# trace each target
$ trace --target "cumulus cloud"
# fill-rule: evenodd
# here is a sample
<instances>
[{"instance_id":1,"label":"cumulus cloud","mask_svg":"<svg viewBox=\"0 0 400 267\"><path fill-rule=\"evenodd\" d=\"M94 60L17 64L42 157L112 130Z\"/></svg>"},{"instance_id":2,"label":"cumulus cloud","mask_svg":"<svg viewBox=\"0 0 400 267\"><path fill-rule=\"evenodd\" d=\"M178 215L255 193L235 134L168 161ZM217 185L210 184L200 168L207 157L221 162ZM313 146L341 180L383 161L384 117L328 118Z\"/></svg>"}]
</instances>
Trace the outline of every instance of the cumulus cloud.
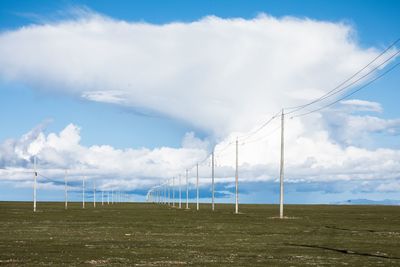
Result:
<instances>
[{"instance_id":1,"label":"cumulus cloud","mask_svg":"<svg viewBox=\"0 0 400 267\"><path fill-rule=\"evenodd\" d=\"M2 156L2 167L0 171L0 177L4 180L26 181L32 179L32 157L37 156L39 173L58 181L63 179L65 170L68 170L68 176L73 180L80 180L84 175L91 179L99 179L99 188L112 188L139 189L148 187L173 176L184 175L184 171L187 167L192 180L195 174L194 163L202 161L208 154L207 142L202 142L189 133L183 138L183 143L188 142L192 144L177 148L162 147L151 150L145 148L137 149L117 149L107 145L96 145L87 147L80 144L80 129L76 125L70 124L59 133L50 133L46 135L41 131L37 136L26 143L26 136L31 136L36 129L17 140L12 140L11 144L20 144L9 147L10 140L5 141L0 147L0 152ZM289 139L286 160L286 178L288 182L323 182L343 180L363 181L368 180L382 179L388 181L398 179L400 171L400 151L385 149L369 150L351 146L343 147L329 140L328 135L320 133L320 136L308 137L298 137ZM243 182L276 181L278 176L279 142L279 136L254 143L240 143L239 147L240 155L240 180ZM231 183L235 172L234 166L235 160L234 156L235 146L229 145L223 154L218 148L223 146L218 143L216 152L216 175L218 183ZM211 172L209 161L205 161L200 167L200 174L203 184L209 184ZM34 154L30 148L35 145ZM25 141L21 146L21 140Z\"/></svg>"},{"instance_id":2,"label":"cumulus cloud","mask_svg":"<svg viewBox=\"0 0 400 267\"><path fill-rule=\"evenodd\" d=\"M344 100L340 102L341 104L350 108L351 110L356 111L366 111L377 112L381 112L384 110L383 109L380 103L369 101L362 100L358 99L352 99L348 100Z\"/></svg>"},{"instance_id":3,"label":"cumulus cloud","mask_svg":"<svg viewBox=\"0 0 400 267\"><path fill-rule=\"evenodd\" d=\"M36 128L22 137L18 140L5 141L0 147L2 165L0 171L0 178L7 180L18 180L31 179L33 166L33 157L37 157L39 173L45 176L57 180L63 179L64 171L68 170L68 175L73 179L81 179L83 175L101 180L105 187L113 185L120 187L129 184L133 189L158 183L161 178L170 177L192 164L193 160L200 160L206 156L206 150L191 147L174 149L175 148L162 147L151 150L145 148L137 149L116 149L108 145L98 145L87 147L80 145L80 128L73 124L69 124L59 133L51 133L46 135L42 132L35 135ZM27 136L34 137L27 141ZM193 135L189 134L193 140ZM22 166L26 168L17 168Z\"/></svg>"},{"instance_id":4,"label":"cumulus cloud","mask_svg":"<svg viewBox=\"0 0 400 267\"><path fill-rule=\"evenodd\" d=\"M384 183L380 184L376 189L378 192L399 192L400 190L400 181L391 181L393 182Z\"/></svg>"},{"instance_id":5,"label":"cumulus cloud","mask_svg":"<svg viewBox=\"0 0 400 267\"><path fill-rule=\"evenodd\" d=\"M59 91L93 101L116 104L134 109L144 109L185 122L210 134L204 141L189 133L182 139L182 148L130 149L116 149L108 145L85 147L80 144L80 129L72 123L59 133L31 132L21 139L4 141L0 147L1 177L10 179L10 170L21 166L30 167L32 156L37 155L43 167L57 175L65 168L74 169L72 175L79 176L85 174L102 179L104 186L130 185L134 188L147 186L177 174L204 158L212 145L216 142L217 177L227 183L234 175L235 150L232 141L262 122L282 107L302 104L325 93L377 56L379 49L360 47L353 37L353 29L345 24L287 17L276 18L263 14L253 19L207 17L188 23L173 22L161 25L122 21L87 12L77 19L33 25L0 34L0 78L4 81L22 82L38 90ZM399 121L381 119L377 117L351 114L355 111L381 112L382 108L378 103L356 100L341 101L340 113L335 110L313 114L307 119L286 119L286 153L287 179L292 182L311 181L394 179L399 176L400 151L389 149L367 150L357 141L360 133L388 132L397 134ZM239 144L240 178L246 181L276 181L279 161L279 120L275 120L265 129ZM201 177L209 177L210 172L207 160L201 167ZM375 67L377 63L370 65L366 72Z\"/></svg>"},{"instance_id":6,"label":"cumulus cloud","mask_svg":"<svg viewBox=\"0 0 400 267\"><path fill-rule=\"evenodd\" d=\"M361 112L368 112L379 113L383 111L380 103L358 100L346 100L348 101L342 102L343 106L326 111L323 117L323 121L325 121L325 127L329 132L331 139L332 139L344 145L353 145L365 147L374 142L373 140L370 135L379 133L394 136L400 134L400 119L385 119L372 115L366 115Z\"/></svg>"},{"instance_id":7,"label":"cumulus cloud","mask_svg":"<svg viewBox=\"0 0 400 267\"><path fill-rule=\"evenodd\" d=\"M225 19L211 16L189 23L174 22L161 25L117 20L86 11L79 18L50 23L29 26L0 34L0 76L3 80L22 81L41 90L57 90L80 96L89 100L116 104L151 111L183 121L218 137L224 137L234 131L246 131L283 106L301 104L324 93L376 56L379 51L373 48L361 49L353 38L353 30L349 25L288 17L279 19L264 14L249 20L239 18Z\"/></svg>"},{"instance_id":8,"label":"cumulus cloud","mask_svg":"<svg viewBox=\"0 0 400 267\"><path fill-rule=\"evenodd\" d=\"M194 132L189 132L187 133L186 133L182 141L182 147L186 148L201 149L208 151L210 150L210 145L209 141L200 139L196 137Z\"/></svg>"}]
</instances>

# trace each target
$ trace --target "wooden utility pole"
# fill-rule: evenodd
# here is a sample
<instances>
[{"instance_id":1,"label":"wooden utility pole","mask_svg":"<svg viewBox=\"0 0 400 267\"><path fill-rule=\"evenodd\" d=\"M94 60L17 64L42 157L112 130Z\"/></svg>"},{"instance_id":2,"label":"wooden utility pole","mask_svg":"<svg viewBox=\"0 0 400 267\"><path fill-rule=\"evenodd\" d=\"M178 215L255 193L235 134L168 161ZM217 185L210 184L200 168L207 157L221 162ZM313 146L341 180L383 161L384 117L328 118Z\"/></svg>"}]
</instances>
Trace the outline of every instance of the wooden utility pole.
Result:
<instances>
[{"instance_id":1,"label":"wooden utility pole","mask_svg":"<svg viewBox=\"0 0 400 267\"><path fill-rule=\"evenodd\" d=\"M33 212L36 212L36 202L37 194L36 196L37 182L37 177L38 173L37 175L36 162L36 156L34 156L34 176L33 193Z\"/></svg>"},{"instance_id":2,"label":"wooden utility pole","mask_svg":"<svg viewBox=\"0 0 400 267\"><path fill-rule=\"evenodd\" d=\"M173 177L172 180L172 189L173 203L173 207L175 207L175 177Z\"/></svg>"},{"instance_id":3,"label":"wooden utility pole","mask_svg":"<svg viewBox=\"0 0 400 267\"><path fill-rule=\"evenodd\" d=\"M186 209L189 209L189 189L188 174L188 169L186 169Z\"/></svg>"},{"instance_id":4,"label":"wooden utility pole","mask_svg":"<svg viewBox=\"0 0 400 267\"><path fill-rule=\"evenodd\" d=\"M211 162L212 168L212 210L213 212L215 207L214 192L215 188L214 187L214 151L213 149L212 156L212 164Z\"/></svg>"},{"instance_id":5,"label":"wooden utility pole","mask_svg":"<svg viewBox=\"0 0 400 267\"><path fill-rule=\"evenodd\" d=\"M167 204L167 183L169 182L165 183L163 187L164 187L163 198L164 196L164 204Z\"/></svg>"},{"instance_id":6,"label":"wooden utility pole","mask_svg":"<svg viewBox=\"0 0 400 267\"><path fill-rule=\"evenodd\" d=\"M164 184L163 200L163 204L167 204L167 183Z\"/></svg>"},{"instance_id":7,"label":"wooden utility pole","mask_svg":"<svg viewBox=\"0 0 400 267\"><path fill-rule=\"evenodd\" d=\"M284 191L284 109L282 109L281 120L281 150L280 169L280 217L282 220L283 216L283 211Z\"/></svg>"},{"instance_id":8,"label":"wooden utility pole","mask_svg":"<svg viewBox=\"0 0 400 267\"><path fill-rule=\"evenodd\" d=\"M82 208L85 208L85 176L83 176L82 185Z\"/></svg>"},{"instance_id":9,"label":"wooden utility pole","mask_svg":"<svg viewBox=\"0 0 400 267\"><path fill-rule=\"evenodd\" d=\"M181 187L181 175L179 175L179 208L181 208L182 200L182 196L181 198L182 193L181 190L182 192Z\"/></svg>"},{"instance_id":10,"label":"wooden utility pole","mask_svg":"<svg viewBox=\"0 0 400 267\"><path fill-rule=\"evenodd\" d=\"M167 183L167 187L168 201L168 205L172 204L171 203L171 197L170 182L168 178Z\"/></svg>"},{"instance_id":11,"label":"wooden utility pole","mask_svg":"<svg viewBox=\"0 0 400 267\"><path fill-rule=\"evenodd\" d=\"M93 205L95 209L96 206L96 187L95 178L93 181Z\"/></svg>"},{"instance_id":12,"label":"wooden utility pole","mask_svg":"<svg viewBox=\"0 0 400 267\"><path fill-rule=\"evenodd\" d=\"M67 170L65 170L65 180L64 178L65 182L65 209L69 208L68 207L68 192L67 185L68 187L67 182Z\"/></svg>"},{"instance_id":13,"label":"wooden utility pole","mask_svg":"<svg viewBox=\"0 0 400 267\"><path fill-rule=\"evenodd\" d=\"M196 207L197 205L197 210L199 210L199 165L197 162L196 169L196 186L197 192L196 196L197 200L196 203L197 203Z\"/></svg>"},{"instance_id":14,"label":"wooden utility pole","mask_svg":"<svg viewBox=\"0 0 400 267\"><path fill-rule=\"evenodd\" d=\"M235 181L235 199L235 214L238 214L238 204L239 206L238 197L238 139L236 139L236 164Z\"/></svg>"}]
</instances>

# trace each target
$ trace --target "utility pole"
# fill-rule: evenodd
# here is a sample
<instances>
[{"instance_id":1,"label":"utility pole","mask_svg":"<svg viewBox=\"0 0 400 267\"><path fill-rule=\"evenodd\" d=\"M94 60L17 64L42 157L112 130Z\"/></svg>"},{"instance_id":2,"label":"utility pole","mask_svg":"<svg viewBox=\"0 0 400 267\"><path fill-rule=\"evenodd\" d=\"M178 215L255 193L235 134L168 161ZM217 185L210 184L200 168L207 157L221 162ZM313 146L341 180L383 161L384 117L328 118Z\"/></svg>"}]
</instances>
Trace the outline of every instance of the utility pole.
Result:
<instances>
[{"instance_id":1,"label":"utility pole","mask_svg":"<svg viewBox=\"0 0 400 267\"><path fill-rule=\"evenodd\" d=\"M65 182L65 209L69 208L68 207L68 198L67 183L67 170L65 170L65 180L64 178Z\"/></svg>"},{"instance_id":2,"label":"utility pole","mask_svg":"<svg viewBox=\"0 0 400 267\"><path fill-rule=\"evenodd\" d=\"M93 191L93 205L95 209L96 206L96 187L95 178L93 181L93 188L94 186Z\"/></svg>"},{"instance_id":3,"label":"utility pole","mask_svg":"<svg viewBox=\"0 0 400 267\"><path fill-rule=\"evenodd\" d=\"M167 183L164 184L164 188L163 199L164 199L163 204L167 204Z\"/></svg>"},{"instance_id":4,"label":"utility pole","mask_svg":"<svg viewBox=\"0 0 400 267\"><path fill-rule=\"evenodd\" d=\"M186 209L189 209L189 190L188 175L188 169L186 169Z\"/></svg>"},{"instance_id":5,"label":"utility pole","mask_svg":"<svg viewBox=\"0 0 400 267\"><path fill-rule=\"evenodd\" d=\"M169 205L170 205L170 196L169 185L169 181L168 178L165 186L166 192L165 190L166 194L166 204Z\"/></svg>"},{"instance_id":6,"label":"utility pole","mask_svg":"<svg viewBox=\"0 0 400 267\"><path fill-rule=\"evenodd\" d=\"M168 206L172 205L171 204L171 193L170 182L168 178L167 182L168 194Z\"/></svg>"},{"instance_id":7,"label":"utility pole","mask_svg":"<svg viewBox=\"0 0 400 267\"><path fill-rule=\"evenodd\" d=\"M197 200L197 210L199 210L199 166L197 162L196 167L196 186L197 192L196 196Z\"/></svg>"},{"instance_id":8,"label":"utility pole","mask_svg":"<svg viewBox=\"0 0 400 267\"><path fill-rule=\"evenodd\" d=\"M284 178L284 109L282 109L281 122L281 150L280 169L280 217L282 220L283 216L283 211L284 191L284 182L283 184Z\"/></svg>"},{"instance_id":9,"label":"utility pole","mask_svg":"<svg viewBox=\"0 0 400 267\"><path fill-rule=\"evenodd\" d=\"M83 176L82 185L82 208L85 208L85 176Z\"/></svg>"},{"instance_id":10,"label":"utility pole","mask_svg":"<svg viewBox=\"0 0 400 267\"><path fill-rule=\"evenodd\" d=\"M235 182L235 196L236 194L235 203L235 214L238 214L238 204L239 206L238 197L238 137L236 140L236 165Z\"/></svg>"},{"instance_id":11,"label":"utility pole","mask_svg":"<svg viewBox=\"0 0 400 267\"><path fill-rule=\"evenodd\" d=\"M107 205L111 204L110 203L110 192L108 189L107 194Z\"/></svg>"},{"instance_id":12,"label":"utility pole","mask_svg":"<svg viewBox=\"0 0 400 267\"><path fill-rule=\"evenodd\" d=\"M212 165L211 163L212 167L212 210L213 212L215 207L214 194L214 189L215 191L214 185L215 187L214 182L214 149L212 152Z\"/></svg>"},{"instance_id":13,"label":"utility pole","mask_svg":"<svg viewBox=\"0 0 400 267\"><path fill-rule=\"evenodd\" d=\"M37 182L37 177L38 173L37 175L36 162L36 156L34 156L34 176L33 193L33 212L36 212L36 202L37 194L36 196Z\"/></svg>"},{"instance_id":14,"label":"utility pole","mask_svg":"<svg viewBox=\"0 0 400 267\"><path fill-rule=\"evenodd\" d=\"M182 193L181 190L182 192L181 187L181 175L179 175L179 208L181 208L182 198Z\"/></svg>"},{"instance_id":15,"label":"utility pole","mask_svg":"<svg viewBox=\"0 0 400 267\"><path fill-rule=\"evenodd\" d=\"M172 180L172 189L173 203L173 207L175 207L175 177L173 177Z\"/></svg>"},{"instance_id":16,"label":"utility pole","mask_svg":"<svg viewBox=\"0 0 400 267\"><path fill-rule=\"evenodd\" d=\"M164 198L164 204L167 205L168 203L168 181L167 179L163 187L163 192L162 194ZM160 189L161 191L161 188Z\"/></svg>"}]
</instances>

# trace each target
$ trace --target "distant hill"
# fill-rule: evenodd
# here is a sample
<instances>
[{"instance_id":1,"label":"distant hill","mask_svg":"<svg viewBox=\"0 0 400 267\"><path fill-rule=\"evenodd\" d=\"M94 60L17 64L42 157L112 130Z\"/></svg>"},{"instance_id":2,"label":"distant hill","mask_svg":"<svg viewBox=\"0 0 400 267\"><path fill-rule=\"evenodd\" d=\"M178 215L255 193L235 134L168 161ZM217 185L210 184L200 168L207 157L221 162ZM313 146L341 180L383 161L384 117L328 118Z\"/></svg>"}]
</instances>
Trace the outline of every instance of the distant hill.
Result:
<instances>
[{"instance_id":1,"label":"distant hill","mask_svg":"<svg viewBox=\"0 0 400 267\"><path fill-rule=\"evenodd\" d=\"M361 199L350 199L350 200L339 202L332 203L332 204L347 205L400 205L400 200L395 200L389 199L381 200L375 201L377 200Z\"/></svg>"}]
</instances>

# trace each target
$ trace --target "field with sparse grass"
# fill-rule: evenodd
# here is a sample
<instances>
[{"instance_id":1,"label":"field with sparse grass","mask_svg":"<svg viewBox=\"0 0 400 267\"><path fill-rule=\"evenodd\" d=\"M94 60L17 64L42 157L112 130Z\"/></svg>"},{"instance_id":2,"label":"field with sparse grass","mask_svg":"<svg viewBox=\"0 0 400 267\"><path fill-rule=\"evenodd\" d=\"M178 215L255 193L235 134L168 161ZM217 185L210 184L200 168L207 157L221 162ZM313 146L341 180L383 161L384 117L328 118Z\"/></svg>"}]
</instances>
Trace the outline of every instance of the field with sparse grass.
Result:
<instances>
[{"instance_id":1,"label":"field with sparse grass","mask_svg":"<svg viewBox=\"0 0 400 267\"><path fill-rule=\"evenodd\" d=\"M90 202L85 210L81 209L80 203L70 203L70 208L66 211L61 203L38 203L38 212L32 213L32 203L10 202L0 202L0 266L154 266L400 266L400 206L339 206L317 205L287 205L285 211L288 218L281 220L275 217L278 213L278 205L240 205L241 213L235 216L232 205L216 205L216 211L212 212L209 205L201 205L200 211L196 211L194 205L188 210L173 208L168 206L144 203L129 203L104 206L99 205L94 209Z\"/></svg>"}]
</instances>

